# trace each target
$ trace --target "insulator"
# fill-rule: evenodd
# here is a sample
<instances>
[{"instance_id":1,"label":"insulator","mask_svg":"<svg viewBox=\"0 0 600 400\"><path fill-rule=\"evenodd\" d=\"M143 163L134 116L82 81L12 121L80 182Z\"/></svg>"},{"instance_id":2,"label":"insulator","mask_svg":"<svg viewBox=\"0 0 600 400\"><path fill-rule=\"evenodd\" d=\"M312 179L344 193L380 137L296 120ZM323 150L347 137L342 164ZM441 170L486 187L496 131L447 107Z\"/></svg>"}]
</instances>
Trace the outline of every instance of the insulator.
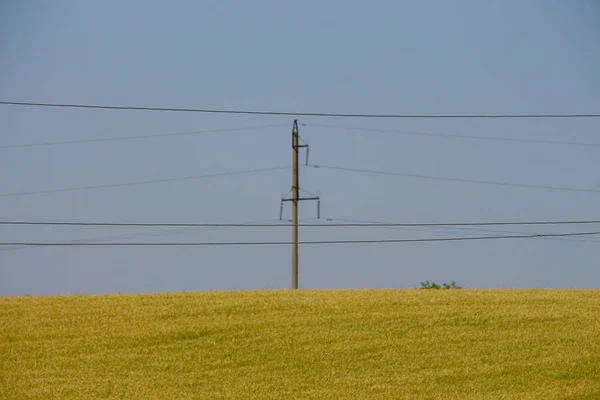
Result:
<instances>
[{"instance_id":1,"label":"insulator","mask_svg":"<svg viewBox=\"0 0 600 400\"><path fill-rule=\"evenodd\" d=\"M317 219L320 219L320 197L317 201Z\"/></svg>"}]
</instances>

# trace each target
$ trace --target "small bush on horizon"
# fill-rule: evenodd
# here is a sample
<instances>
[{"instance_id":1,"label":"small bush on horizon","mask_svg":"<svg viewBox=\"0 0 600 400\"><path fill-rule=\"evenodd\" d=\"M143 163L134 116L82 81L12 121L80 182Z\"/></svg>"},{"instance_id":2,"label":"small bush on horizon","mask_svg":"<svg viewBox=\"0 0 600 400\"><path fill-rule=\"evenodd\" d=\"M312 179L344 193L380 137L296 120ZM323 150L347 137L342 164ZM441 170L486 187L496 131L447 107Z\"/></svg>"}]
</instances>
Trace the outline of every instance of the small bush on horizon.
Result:
<instances>
[{"instance_id":1,"label":"small bush on horizon","mask_svg":"<svg viewBox=\"0 0 600 400\"><path fill-rule=\"evenodd\" d=\"M442 286L439 285L434 282L431 282L427 280L427 281L421 283L420 289L462 289L462 287L457 285L455 281L452 281L451 284L443 283Z\"/></svg>"}]
</instances>

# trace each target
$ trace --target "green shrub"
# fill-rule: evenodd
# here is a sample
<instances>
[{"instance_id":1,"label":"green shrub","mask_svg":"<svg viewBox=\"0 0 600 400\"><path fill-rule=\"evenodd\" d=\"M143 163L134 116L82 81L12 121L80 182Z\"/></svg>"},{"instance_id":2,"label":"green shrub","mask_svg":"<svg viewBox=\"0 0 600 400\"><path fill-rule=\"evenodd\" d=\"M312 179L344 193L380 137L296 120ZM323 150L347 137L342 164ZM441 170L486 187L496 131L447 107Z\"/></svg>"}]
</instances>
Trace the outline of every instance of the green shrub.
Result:
<instances>
[{"instance_id":1,"label":"green shrub","mask_svg":"<svg viewBox=\"0 0 600 400\"><path fill-rule=\"evenodd\" d=\"M439 285L434 282L431 282L427 280L428 281L422 282L421 283L421 289L460 289L463 287L456 285L456 281L452 281L451 284L443 283L442 286Z\"/></svg>"}]
</instances>

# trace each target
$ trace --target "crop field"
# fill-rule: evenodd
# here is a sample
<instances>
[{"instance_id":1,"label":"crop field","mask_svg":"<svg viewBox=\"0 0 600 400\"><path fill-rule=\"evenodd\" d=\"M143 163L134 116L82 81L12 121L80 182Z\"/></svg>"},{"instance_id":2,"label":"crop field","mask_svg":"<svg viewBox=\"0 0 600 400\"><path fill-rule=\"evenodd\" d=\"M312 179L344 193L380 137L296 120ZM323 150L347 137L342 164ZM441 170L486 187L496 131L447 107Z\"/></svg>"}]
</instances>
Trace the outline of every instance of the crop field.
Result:
<instances>
[{"instance_id":1,"label":"crop field","mask_svg":"<svg viewBox=\"0 0 600 400\"><path fill-rule=\"evenodd\" d=\"M600 399L600 290L466 290L284 290L133 295L89 295L42 297L0 297L0 399L235 399L257 398L285 399Z\"/></svg>"}]
</instances>

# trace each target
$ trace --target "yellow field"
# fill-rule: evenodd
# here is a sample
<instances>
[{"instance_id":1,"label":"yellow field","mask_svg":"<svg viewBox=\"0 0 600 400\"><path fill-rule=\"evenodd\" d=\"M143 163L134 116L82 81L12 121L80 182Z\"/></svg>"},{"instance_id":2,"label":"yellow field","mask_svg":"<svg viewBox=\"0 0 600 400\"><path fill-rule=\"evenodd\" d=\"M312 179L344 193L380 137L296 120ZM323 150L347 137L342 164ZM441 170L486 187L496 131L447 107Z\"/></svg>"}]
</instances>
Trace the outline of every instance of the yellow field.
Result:
<instances>
[{"instance_id":1,"label":"yellow field","mask_svg":"<svg viewBox=\"0 0 600 400\"><path fill-rule=\"evenodd\" d=\"M379 398L434 399L600 399L600 290L309 290L295 291L279 290L275 291L221 292L173 294L0 298L0 398L7 399L237 399L245 398L300 399Z\"/></svg>"}]
</instances>

